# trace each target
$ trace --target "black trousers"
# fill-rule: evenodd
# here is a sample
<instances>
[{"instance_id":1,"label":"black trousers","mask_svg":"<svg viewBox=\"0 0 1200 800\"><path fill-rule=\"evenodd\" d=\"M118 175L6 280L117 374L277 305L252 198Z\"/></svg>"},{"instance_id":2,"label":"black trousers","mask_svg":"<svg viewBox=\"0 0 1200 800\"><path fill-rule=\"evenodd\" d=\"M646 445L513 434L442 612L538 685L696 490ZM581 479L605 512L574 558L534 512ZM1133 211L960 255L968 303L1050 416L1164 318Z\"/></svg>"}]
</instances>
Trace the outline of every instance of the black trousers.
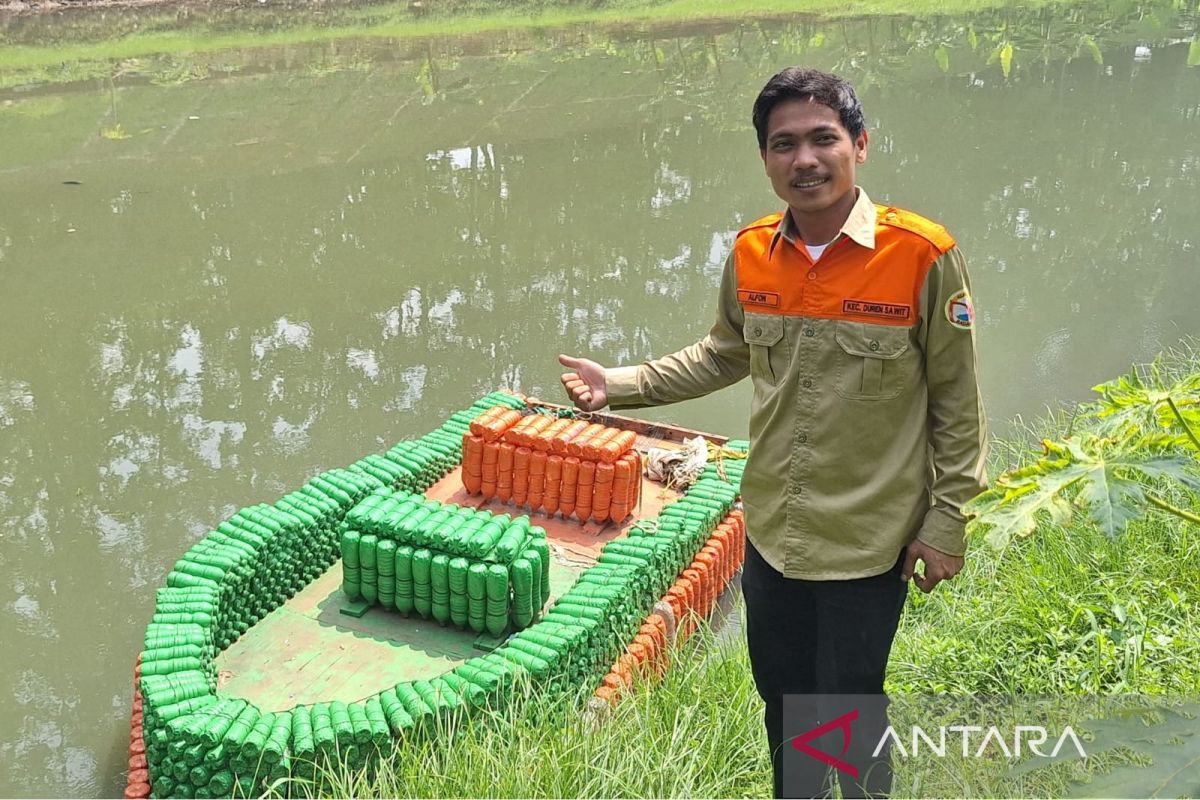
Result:
<instances>
[{"instance_id":1,"label":"black trousers","mask_svg":"<svg viewBox=\"0 0 1200 800\"><path fill-rule=\"evenodd\" d=\"M746 609L746 631L753 676L759 693L765 703L764 720L772 756L775 797L821 797L827 792L829 766L800 752L787 754L788 785L785 796L783 750L795 735L830 720L832 695L872 695L875 701L866 703L854 723L850 747L842 758L858 767L860 776L856 780L844 771L834 771L845 797L884 796L890 792L893 777L888 750L872 755L888 724L883 684L887 661L907 593L907 585L900 578L904 554L902 550L893 568L884 574L863 579L820 581L787 579L764 561L748 541L742 583ZM789 701L789 731L784 731L784 695L807 696ZM816 748L837 753L838 746L814 744ZM841 737L835 731L829 740L840 743Z\"/></svg>"}]
</instances>

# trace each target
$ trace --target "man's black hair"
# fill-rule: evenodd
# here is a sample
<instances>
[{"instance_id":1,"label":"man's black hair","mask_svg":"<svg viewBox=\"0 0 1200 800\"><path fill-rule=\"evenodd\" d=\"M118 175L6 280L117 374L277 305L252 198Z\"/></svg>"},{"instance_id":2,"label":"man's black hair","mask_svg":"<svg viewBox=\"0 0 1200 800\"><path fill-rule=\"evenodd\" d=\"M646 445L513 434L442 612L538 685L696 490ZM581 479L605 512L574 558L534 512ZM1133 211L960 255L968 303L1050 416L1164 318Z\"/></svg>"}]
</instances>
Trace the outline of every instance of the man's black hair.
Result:
<instances>
[{"instance_id":1,"label":"man's black hair","mask_svg":"<svg viewBox=\"0 0 1200 800\"><path fill-rule=\"evenodd\" d=\"M760 150L766 148L767 124L771 111L780 103L790 99L811 100L826 106L835 111L852 139L856 139L866 128L862 106L851 84L838 76L811 68L789 67L774 75L766 84L759 94L753 106L752 119L757 135Z\"/></svg>"}]
</instances>

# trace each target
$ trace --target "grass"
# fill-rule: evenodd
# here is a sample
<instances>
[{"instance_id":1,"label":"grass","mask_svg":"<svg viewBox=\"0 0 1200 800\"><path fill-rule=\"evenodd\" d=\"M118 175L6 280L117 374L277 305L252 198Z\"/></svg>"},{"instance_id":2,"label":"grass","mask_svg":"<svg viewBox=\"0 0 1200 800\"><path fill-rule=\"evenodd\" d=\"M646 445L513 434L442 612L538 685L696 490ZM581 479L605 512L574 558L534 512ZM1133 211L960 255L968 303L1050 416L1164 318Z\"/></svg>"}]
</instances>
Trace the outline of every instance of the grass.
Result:
<instances>
[{"instance_id":1,"label":"grass","mask_svg":"<svg viewBox=\"0 0 1200 800\"><path fill-rule=\"evenodd\" d=\"M963 573L928 596L913 588L891 657L888 689L895 699L892 721L920 720L926 728L939 724L929 697L1038 695L1050 704L1049 718L1078 720L1083 706L1104 717L1105 697L1116 701L1136 695L1197 696L1200 686L1200 527L1155 514L1133 525L1125 536L1110 541L1085 524L1043 528L1000 554L975 541ZM322 796L625 797L762 797L771 794L759 700L753 686L744 641L738 636L722 639L704 627L684 646L659 685L645 684L619 704L599 727L580 714L588 694L550 705L534 696L444 733L449 738L404 743L372 772L328 769ZM1146 763L1131 751L1121 749L1014 777L1004 759L897 760L895 793L900 796L1063 796L1076 781L1124 763ZM1039 437L1064 433L1073 415L1064 413L1022 426L1024 433L993 448L995 467L1022 463ZM1161 364L1169 374L1200 373L1200 353L1188 345L1168 353ZM305 793L313 788L293 784L276 787L279 792ZM1196 498L1174 497L1174 501L1196 507ZM954 720L952 702L942 714Z\"/></svg>"},{"instance_id":2,"label":"grass","mask_svg":"<svg viewBox=\"0 0 1200 800\"><path fill-rule=\"evenodd\" d=\"M647 683L620 702L600 725L578 712L591 692L586 690L566 702L548 702L537 694L526 694L504 709L475 717L468 725L453 719L438 736L403 743L371 770L325 769L321 797L737 797L770 795L770 775L759 700L751 680L747 653L741 639L721 640L704 627L675 653L674 665L652 691ZM304 794L313 788L296 782L277 785L277 794Z\"/></svg>"}]
</instances>

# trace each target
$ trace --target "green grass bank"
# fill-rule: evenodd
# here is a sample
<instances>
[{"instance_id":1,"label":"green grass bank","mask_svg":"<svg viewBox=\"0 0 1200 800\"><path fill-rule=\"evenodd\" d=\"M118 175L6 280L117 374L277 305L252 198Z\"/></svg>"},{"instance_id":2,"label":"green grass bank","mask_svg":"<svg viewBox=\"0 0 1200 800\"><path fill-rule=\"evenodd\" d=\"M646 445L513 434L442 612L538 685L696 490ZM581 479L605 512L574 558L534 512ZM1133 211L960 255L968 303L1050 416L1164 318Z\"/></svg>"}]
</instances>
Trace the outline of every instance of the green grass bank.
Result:
<instances>
[{"instance_id":1,"label":"green grass bank","mask_svg":"<svg viewBox=\"0 0 1200 800\"><path fill-rule=\"evenodd\" d=\"M378 4L333 2L301 6L228 7L166 3L145 8L66 8L52 19L30 13L0 12L0 74L79 62L118 61L172 53L208 53L231 49L310 44L353 38L413 39L486 35L506 31L535 31L575 26L662 28L669 34L671 26L803 14L831 17L961 15L991 9L1014 8L1026 13L1051 5L1044 0L1016 4L986 0L602 0L595 2L517 0L501 3L466 0L462 2L427 0L417 9L407 1Z\"/></svg>"}]
</instances>

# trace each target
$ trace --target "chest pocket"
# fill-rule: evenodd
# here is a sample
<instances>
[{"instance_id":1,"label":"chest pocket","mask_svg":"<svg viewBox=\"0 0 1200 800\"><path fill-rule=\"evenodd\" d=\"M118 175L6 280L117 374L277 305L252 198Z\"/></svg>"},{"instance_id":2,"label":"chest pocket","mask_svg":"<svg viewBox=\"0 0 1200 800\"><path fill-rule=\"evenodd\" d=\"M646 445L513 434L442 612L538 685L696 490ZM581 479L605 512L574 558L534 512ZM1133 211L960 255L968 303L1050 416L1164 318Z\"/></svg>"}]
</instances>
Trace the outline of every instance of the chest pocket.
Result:
<instances>
[{"instance_id":1,"label":"chest pocket","mask_svg":"<svg viewBox=\"0 0 1200 800\"><path fill-rule=\"evenodd\" d=\"M838 321L836 325L834 337L839 349L834 353L838 363L838 377L834 387L838 394L849 399L878 400L895 398L914 381L915 353L910 353L909 328L842 321Z\"/></svg>"},{"instance_id":2,"label":"chest pocket","mask_svg":"<svg viewBox=\"0 0 1200 800\"><path fill-rule=\"evenodd\" d=\"M750 369L752 378L756 381L762 381L774 387L787 367L786 343L782 316L756 313L746 313L743 329L744 339L750 349Z\"/></svg>"}]
</instances>

